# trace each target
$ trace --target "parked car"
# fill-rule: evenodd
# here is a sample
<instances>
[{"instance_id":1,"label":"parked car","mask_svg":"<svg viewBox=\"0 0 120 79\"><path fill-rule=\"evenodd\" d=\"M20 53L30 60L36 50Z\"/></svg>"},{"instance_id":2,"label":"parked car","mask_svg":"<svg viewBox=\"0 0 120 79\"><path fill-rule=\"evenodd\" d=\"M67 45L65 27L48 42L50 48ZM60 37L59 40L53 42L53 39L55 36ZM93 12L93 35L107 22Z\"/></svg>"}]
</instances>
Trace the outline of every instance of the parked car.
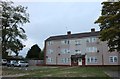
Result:
<instances>
[{"instance_id":1,"label":"parked car","mask_svg":"<svg viewBox=\"0 0 120 79\"><path fill-rule=\"evenodd\" d=\"M7 60L6 59L2 59L2 65L6 65L7 64Z\"/></svg>"},{"instance_id":2,"label":"parked car","mask_svg":"<svg viewBox=\"0 0 120 79\"><path fill-rule=\"evenodd\" d=\"M18 62L15 60L11 60L7 62L7 66L10 67L10 66L14 66L15 62L16 63Z\"/></svg>"},{"instance_id":3,"label":"parked car","mask_svg":"<svg viewBox=\"0 0 120 79\"><path fill-rule=\"evenodd\" d=\"M21 60L17 61L14 65L14 66L23 67L28 67L28 62Z\"/></svg>"}]
</instances>

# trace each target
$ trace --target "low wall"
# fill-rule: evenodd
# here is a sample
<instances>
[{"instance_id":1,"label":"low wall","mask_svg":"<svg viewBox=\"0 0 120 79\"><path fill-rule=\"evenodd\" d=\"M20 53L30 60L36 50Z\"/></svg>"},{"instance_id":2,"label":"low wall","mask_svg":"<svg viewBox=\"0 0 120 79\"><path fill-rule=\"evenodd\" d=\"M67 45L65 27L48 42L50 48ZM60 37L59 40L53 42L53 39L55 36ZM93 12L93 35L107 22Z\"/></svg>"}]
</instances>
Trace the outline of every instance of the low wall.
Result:
<instances>
[{"instance_id":1,"label":"low wall","mask_svg":"<svg viewBox=\"0 0 120 79\"><path fill-rule=\"evenodd\" d=\"M44 63L44 61L42 60L28 60L29 66L30 66L43 65Z\"/></svg>"}]
</instances>

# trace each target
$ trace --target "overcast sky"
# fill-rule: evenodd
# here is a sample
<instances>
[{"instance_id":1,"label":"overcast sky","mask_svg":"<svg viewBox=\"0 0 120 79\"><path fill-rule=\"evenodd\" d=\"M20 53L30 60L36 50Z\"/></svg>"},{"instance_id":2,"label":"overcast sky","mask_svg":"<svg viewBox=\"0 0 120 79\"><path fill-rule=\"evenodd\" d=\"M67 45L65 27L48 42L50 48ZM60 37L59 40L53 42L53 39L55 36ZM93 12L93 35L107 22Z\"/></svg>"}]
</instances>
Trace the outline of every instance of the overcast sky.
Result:
<instances>
[{"instance_id":1,"label":"overcast sky","mask_svg":"<svg viewBox=\"0 0 120 79\"><path fill-rule=\"evenodd\" d=\"M68 30L72 32L73 33L89 32L91 28L96 28L94 29L99 30L99 26L96 24L94 24L95 20L100 16L101 10L101 2L15 2L15 4L20 5L26 6L28 7L27 11L30 15L30 23L26 24L24 24L24 28L26 32L27 37L27 41L24 41L24 43L26 46L20 53L19 55L21 55L25 56L28 50L29 49L30 49L32 45L37 44L38 44L41 49L43 49L44 45L44 40L51 36L60 35L65 35Z\"/></svg>"}]
</instances>

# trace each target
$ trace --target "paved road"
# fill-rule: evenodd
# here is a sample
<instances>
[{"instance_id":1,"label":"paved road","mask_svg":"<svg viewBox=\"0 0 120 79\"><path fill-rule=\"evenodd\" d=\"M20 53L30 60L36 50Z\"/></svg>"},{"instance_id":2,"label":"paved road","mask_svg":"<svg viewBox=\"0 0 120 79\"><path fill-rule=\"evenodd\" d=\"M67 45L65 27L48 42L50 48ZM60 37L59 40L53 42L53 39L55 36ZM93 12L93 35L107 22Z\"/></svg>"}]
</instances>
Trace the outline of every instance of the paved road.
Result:
<instances>
[{"instance_id":1,"label":"paved road","mask_svg":"<svg viewBox=\"0 0 120 79\"><path fill-rule=\"evenodd\" d=\"M106 74L114 79L120 79L120 71L105 71Z\"/></svg>"},{"instance_id":2,"label":"paved road","mask_svg":"<svg viewBox=\"0 0 120 79\"><path fill-rule=\"evenodd\" d=\"M21 77L19 76L29 75L27 74L17 74L13 75L9 75L1 76L2 77Z\"/></svg>"}]
</instances>

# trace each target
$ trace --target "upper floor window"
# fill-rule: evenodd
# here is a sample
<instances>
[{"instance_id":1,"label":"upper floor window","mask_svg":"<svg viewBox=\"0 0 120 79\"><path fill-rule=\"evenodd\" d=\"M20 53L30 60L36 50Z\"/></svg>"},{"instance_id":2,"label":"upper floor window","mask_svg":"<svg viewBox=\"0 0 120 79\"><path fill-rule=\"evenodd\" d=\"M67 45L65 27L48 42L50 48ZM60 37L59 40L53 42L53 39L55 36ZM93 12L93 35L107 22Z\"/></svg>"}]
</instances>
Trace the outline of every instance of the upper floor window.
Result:
<instances>
[{"instance_id":1,"label":"upper floor window","mask_svg":"<svg viewBox=\"0 0 120 79\"><path fill-rule=\"evenodd\" d=\"M48 45L53 45L53 41L48 41Z\"/></svg>"},{"instance_id":2,"label":"upper floor window","mask_svg":"<svg viewBox=\"0 0 120 79\"><path fill-rule=\"evenodd\" d=\"M92 42L96 42L98 40L94 37L92 38L91 39Z\"/></svg>"},{"instance_id":3,"label":"upper floor window","mask_svg":"<svg viewBox=\"0 0 120 79\"><path fill-rule=\"evenodd\" d=\"M97 47L87 47L86 50L86 52L97 52Z\"/></svg>"},{"instance_id":4,"label":"upper floor window","mask_svg":"<svg viewBox=\"0 0 120 79\"><path fill-rule=\"evenodd\" d=\"M70 44L70 41L68 40L64 40L63 39L62 44Z\"/></svg>"},{"instance_id":5,"label":"upper floor window","mask_svg":"<svg viewBox=\"0 0 120 79\"><path fill-rule=\"evenodd\" d=\"M117 56L110 56L109 58L109 62L113 63L118 61L118 60Z\"/></svg>"},{"instance_id":6,"label":"upper floor window","mask_svg":"<svg viewBox=\"0 0 120 79\"><path fill-rule=\"evenodd\" d=\"M86 42L90 42L91 41L89 37L88 39L87 37Z\"/></svg>"},{"instance_id":7,"label":"upper floor window","mask_svg":"<svg viewBox=\"0 0 120 79\"><path fill-rule=\"evenodd\" d=\"M66 53L70 53L70 50L68 49L63 49L62 48L61 53L65 54Z\"/></svg>"},{"instance_id":8,"label":"upper floor window","mask_svg":"<svg viewBox=\"0 0 120 79\"><path fill-rule=\"evenodd\" d=\"M53 52L53 50L49 49L48 48L47 54L52 54Z\"/></svg>"},{"instance_id":9,"label":"upper floor window","mask_svg":"<svg viewBox=\"0 0 120 79\"><path fill-rule=\"evenodd\" d=\"M90 43L97 42L97 38L95 37L89 37L91 38L87 38L86 41L86 42Z\"/></svg>"},{"instance_id":10,"label":"upper floor window","mask_svg":"<svg viewBox=\"0 0 120 79\"><path fill-rule=\"evenodd\" d=\"M81 40L75 40L75 45L81 45Z\"/></svg>"},{"instance_id":11,"label":"upper floor window","mask_svg":"<svg viewBox=\"0 0 120 79\"><path fill-rule=\"evenodd\" d=\"M79 54L82 52L79 50L75 50L76 53Z\"/></svg>"}]
</instances>

